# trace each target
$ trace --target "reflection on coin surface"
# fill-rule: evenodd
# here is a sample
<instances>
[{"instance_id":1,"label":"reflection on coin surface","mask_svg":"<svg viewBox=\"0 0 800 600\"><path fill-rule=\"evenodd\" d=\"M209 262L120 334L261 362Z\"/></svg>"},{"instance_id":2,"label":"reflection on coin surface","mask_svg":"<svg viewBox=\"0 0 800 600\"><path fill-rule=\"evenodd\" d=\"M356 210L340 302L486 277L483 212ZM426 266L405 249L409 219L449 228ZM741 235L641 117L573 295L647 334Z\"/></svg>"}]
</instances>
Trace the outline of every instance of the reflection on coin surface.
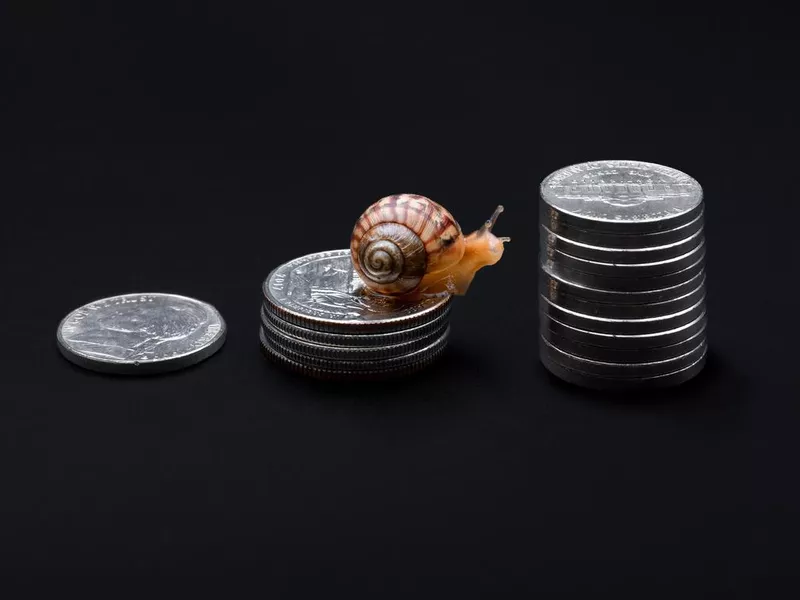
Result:
<instances>
[{"instance_id":1,"label":"reflection on coin surface","mask_svg":"<svg viewBox=\"0 0 800 600\"><path fill-rule=\"evenodd\" d=\"M58 346L64 356L72 362L88 369L112 373L131 374L158 373L182 368L196 363L210 356L223 345L226 333L225 323L218 311L211 305L189 297L162 293L143 293L115 296L95 301L71 312L59 324L57 334Z\"/></svg>"},{"instance_id":2,"label":"reflection on coin surface","mask_svg":"<svg viewBox=\"0 0 800 600\"><path fill-rule=\"evenodd\" d=\"M542 200L560 218L573 222L575 226L601 230L652 231L676 227L695 218L702 209L702 188L696 180L676 169L652 163L630 160L604 160L571 165L552 173L543 180L540 190Z\"/></svg>"},{"instance_id":3,"label":"reflection on coin surface","mask_svg":"<svg viewBox=\"0 0 800 600\"><path fill-rule=\"evenodd\" d=\"M423 299L415 302L406 302L392 298L368 293L360 278L354 270L349 248L315 253L298 258L284 264L271 272L264 284L264 293L268 306L280 318L298 325L322 331L345 333L356 333L396 331L421 324L439 315L447 306L450 300L449 296Z\"/></svg>"}]
</instances>

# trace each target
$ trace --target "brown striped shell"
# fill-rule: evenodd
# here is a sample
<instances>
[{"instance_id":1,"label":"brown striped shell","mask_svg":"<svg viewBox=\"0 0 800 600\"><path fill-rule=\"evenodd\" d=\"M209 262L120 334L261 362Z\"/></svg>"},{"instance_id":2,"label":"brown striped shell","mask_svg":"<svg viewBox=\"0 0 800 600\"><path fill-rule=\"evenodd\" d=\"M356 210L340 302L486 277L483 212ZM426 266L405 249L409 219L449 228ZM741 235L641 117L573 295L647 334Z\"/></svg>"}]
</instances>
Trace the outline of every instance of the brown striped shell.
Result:
<instances>
[{"instance_id":1,"label":"brown striped shell","mask_svg":"<svg viewBox=\"0 0 800 600\"><path fill-rule=\"evenodd\" d=\"M385 294L403 294L413 291L419 284L425 274L443 269L459 261L464 253L464 238L460 226L445 208L426 197L412 194L400 194L382 198L369 207L358 220L352 233L350 246L353 265L365 284L374 291Z\"/></svg>"}]
</instances>

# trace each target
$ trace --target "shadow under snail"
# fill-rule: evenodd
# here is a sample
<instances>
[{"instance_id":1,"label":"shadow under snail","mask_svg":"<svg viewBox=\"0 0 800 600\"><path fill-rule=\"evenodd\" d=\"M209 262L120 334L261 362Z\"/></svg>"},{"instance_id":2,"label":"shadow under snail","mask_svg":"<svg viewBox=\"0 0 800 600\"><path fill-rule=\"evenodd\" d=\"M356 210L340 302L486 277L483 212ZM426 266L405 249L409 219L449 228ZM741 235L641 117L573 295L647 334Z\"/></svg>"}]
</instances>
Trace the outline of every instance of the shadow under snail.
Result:
<instances>
[{"instance_id":1,"label":"shadow under snail","mask_svg":"<svg viewBox=\"0 0 800 600\"><path fill-rule=\"evenodd\" d=\"M490 218L478 230L465 237L459 225L446 209L427 197L411 194L400 194L385 197L372 204L358 220L352 233L350 247L353 265L368 290L378 294L411 298L452 294L465 295L478 269L499 262L509 237L495 237L491 231L503 207L499 205Z\"/></svg>"}]
</instances>

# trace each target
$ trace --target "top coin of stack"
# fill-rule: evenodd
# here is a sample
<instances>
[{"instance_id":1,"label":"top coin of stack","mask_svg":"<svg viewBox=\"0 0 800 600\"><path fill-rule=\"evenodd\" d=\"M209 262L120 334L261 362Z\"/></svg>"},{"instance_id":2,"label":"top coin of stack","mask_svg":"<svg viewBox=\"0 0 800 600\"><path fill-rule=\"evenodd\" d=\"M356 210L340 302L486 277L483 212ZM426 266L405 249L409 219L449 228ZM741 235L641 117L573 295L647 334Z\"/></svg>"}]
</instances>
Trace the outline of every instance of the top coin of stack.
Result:
<instances>
[{"instance_id":1,"label":"top coin of stack","mask_svg":"<svg viewBox=\"0 0 800 600\"><path fill-rule=\"evenodd\" d=\"M361 279L354 269L349 248L315 253L297 258L274 269L264 282L260 337L262 350L268 358L292 370L308 376L324 379L371 379L408 374L428 365L442 354L449 337L450 295L402 303L392 298L368 293Z\"/></svg>"},{"instance_id":2,"label":"top coin of stack","mask_svg":"<svg viewBox=\"0 0 800 600\"><path fill-rule=\"evenodd\" d=\"M583 163L561 169L544 178L540 191L540 357L546 368L566 381L593 388L634 388L673 385L690 379L702 369L706 357L705 262L703 196L700 184L688 175L666 166L631 160L609 160Z\"/></svg>"}]
</instances>

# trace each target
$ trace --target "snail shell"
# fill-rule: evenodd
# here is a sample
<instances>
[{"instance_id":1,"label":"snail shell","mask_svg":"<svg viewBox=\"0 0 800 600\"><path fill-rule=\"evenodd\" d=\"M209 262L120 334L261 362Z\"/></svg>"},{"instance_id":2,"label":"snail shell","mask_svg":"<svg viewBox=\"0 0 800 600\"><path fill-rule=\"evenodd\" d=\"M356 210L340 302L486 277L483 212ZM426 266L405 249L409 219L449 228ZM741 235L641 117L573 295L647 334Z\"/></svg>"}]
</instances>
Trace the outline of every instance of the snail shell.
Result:
<instances>
[{"instance_id":1,"label":"snail shell","mask_svg":"<svg viewBox=\"0 0 800 600\"><path fill-rule=\"evenodd\" d=\"M464 253L464 238L460 226L445 208L426 197L412 194L399 194L382 198L369 207L358 220L352 233L350 246L353 265L365 284L374 291L388 295L409 293L416 288L426 273L437 271L460 260Z\"/></svg>"}]
</instances>

